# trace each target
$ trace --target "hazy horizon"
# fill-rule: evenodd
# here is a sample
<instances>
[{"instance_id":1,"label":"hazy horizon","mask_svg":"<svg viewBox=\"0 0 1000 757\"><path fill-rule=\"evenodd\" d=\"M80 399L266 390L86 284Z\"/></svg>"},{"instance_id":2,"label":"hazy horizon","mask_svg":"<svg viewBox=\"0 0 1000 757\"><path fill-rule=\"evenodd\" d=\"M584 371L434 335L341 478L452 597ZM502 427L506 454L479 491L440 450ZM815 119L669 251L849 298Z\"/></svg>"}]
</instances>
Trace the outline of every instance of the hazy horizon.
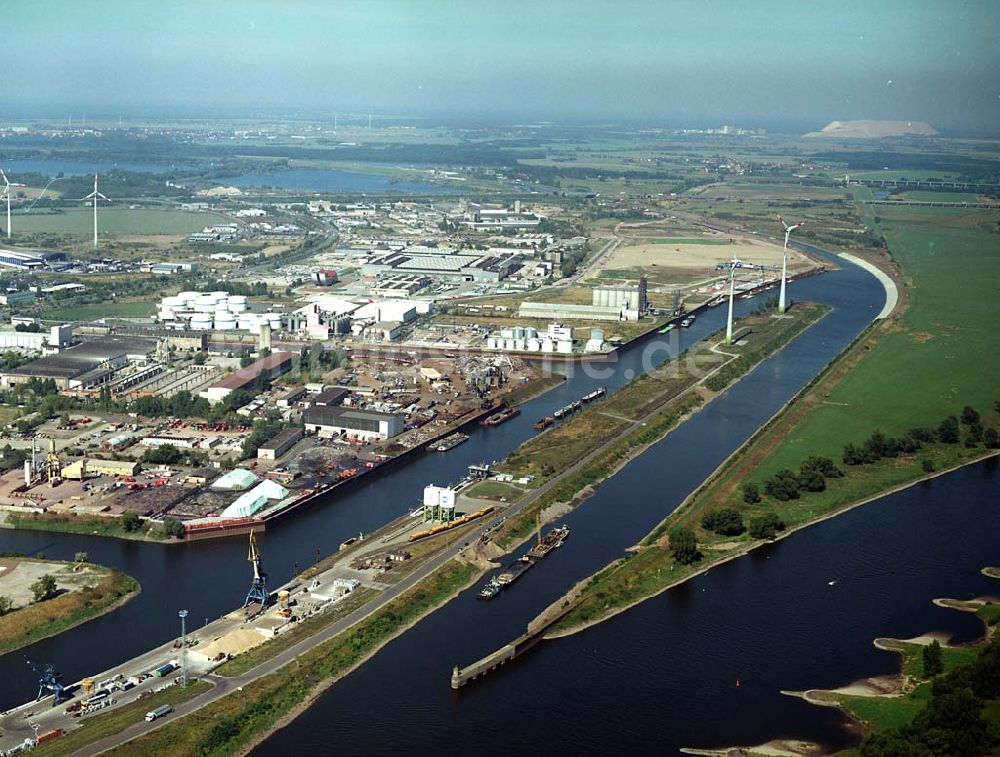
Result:
<instances>
[{"instance_id":1,"label":"hazy horizon","mask_svg":"<svg viewBox=\"0 0 1000 757\"><path fill-rule=\"evenodd\" d=\"M112 115L284 112L323 114L354 111L429 118L683 125L734 123L745 126L817 128L834 119L923 120L944 131L994 132L1000 120L1000 59L994 42L1000 35L1000 10L990 2L888 1L874 7L853 0L822 8L787 2L626 2L615 6L562 2L507 2L502 8L438 2L300 2L283 5L257 0L203 4L186 0L162 7L114 0L55 1L6 9L8 72L4 102L8 117Z\"/></svg>"}]
</instances>

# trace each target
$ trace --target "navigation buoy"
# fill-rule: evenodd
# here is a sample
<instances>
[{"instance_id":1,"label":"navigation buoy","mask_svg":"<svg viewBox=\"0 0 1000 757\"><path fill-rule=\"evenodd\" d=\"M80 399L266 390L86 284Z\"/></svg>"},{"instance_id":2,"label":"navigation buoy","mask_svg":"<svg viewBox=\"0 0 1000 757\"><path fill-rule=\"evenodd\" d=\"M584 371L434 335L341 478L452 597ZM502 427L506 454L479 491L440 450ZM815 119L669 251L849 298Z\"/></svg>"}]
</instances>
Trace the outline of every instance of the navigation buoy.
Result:
<instances>
[{"instance_id":1,"label":"navigation buoy","mask_svg":"<svg viewBox=\"0 0 1000 757\"><path fill-rule=\"evenodd\" d=\"M740 679L736 679L736 687L741 687L741 683Z\"/></svg>"}]
</instances>

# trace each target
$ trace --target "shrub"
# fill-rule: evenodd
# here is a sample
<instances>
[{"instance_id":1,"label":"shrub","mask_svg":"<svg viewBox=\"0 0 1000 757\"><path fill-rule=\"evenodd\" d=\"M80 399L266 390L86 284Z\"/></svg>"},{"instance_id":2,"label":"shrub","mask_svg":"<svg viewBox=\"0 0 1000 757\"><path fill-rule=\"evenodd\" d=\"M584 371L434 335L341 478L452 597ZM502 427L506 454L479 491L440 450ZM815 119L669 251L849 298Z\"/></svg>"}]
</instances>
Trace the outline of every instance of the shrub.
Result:
<instances>
[{"instance_id":1,"label":"shrub","mask_svg":"<svg viewBox=\"0 0 1000 757\"><path fill-rule=\"evenodd\" d=\"M817 472L825 478L835 478L843 476L843 472L828 458L817 456L810 456L801 464L801 470L803 473L809 470L813 470Z\"/></svg>"},{"instance_id":2,"label":"shrub","mask_svg":"<svg viewBox=\"0 0 1000 757\"><path fill-rule=\"evenodd\" d=\"M766 513L758 517L752 518L749 523L749 532L752 537L756 539L774 539L780 531L784 530L785 526L784 522L774 513Z\"/></svg>"},{"instance_id":3,"label":"shrub","mask_svg":"<svg viewBox=\"0 0 1000 757\"><path fill-rule=\"evenodd\" d=\"M701 557L694 534L689 529L683 528L678 528L671 532L669 539L670 547L676 561L683 565L691 564L698 561Z\"/></svg>"},{"instance_id":4,"label":"shrub","mask_svg":"<svg viewBox=\"0 0 1000 757\"><path fill-rule=\"evenodd\" d=\"M1000 448L1000 432L999 434L995 428L986 428L983 434L983 441L986 447L992 449Z\"/></svg>"},{"instance_id":5,"label":"shrub","mask_svg":"<svg viewBox=\"0 0 1000 757\"><path fill-rule=\"evenodd\" d=\"M121 523L122 527L126 532L131 533L140 530L142 527L142 521L139 515L133 511L126 511L121 517Z\"/></svg>"},{"instance_id":6,"label":"shrub","mask_svg":"<svg viewBox=\"0 0 1000 757\"><path fill-rule=\"evenodd\" d=\"M701 522L703 528L722 535L733 536L741 534L745 529L742 516L739 510L732 508L721 508L705 514Z\"/></svg>"},{"instance_id":7,"label":"shrub","mask_svg":"<svg viewBox=\"0 0 1000 757\"><path fill-rule=\"evenodd\" d=\"M958 420L955 416L949 416L941 422L937 430L937 437L940 442L950 444L958 443L960 430Z\"/></svg>"},{"instance_id":8,"label":"shrub","mask_svg":"<svg viewBox=\"0 0 1000 757\"><path fill-rule=\"evenodd\" d=\"M972 407L967 405L963 409L961 418L963 424L970 425L975 425L980 423L980 414Z\"/></svg>"},{"instance_id":9,"label":"shrub","mask_svg":"<svg viewBox=\"0 0 1000 757\"><path fill-rule=\"evenodd\" d=\"M922 470L927 473L931 473L935 470L935 466L932 460L928 459L924 459L921 464Z\"/></svg>"},{"instance_id":10,"label":"shrub","mask_svg":"<svg viewBox=\"0 0 1000 757\"><path fill-rule=\"evenodd\" d=\"M797 499L799 495L800 482L793 472L787 469L783 469L770 478L766 480L764 485L766 493L770 496L781 501L786 501L792 499Z\"/></svg>"},{"instance_id":11,"label":"shrub","mask_svg":"<svg viewBox=\"0 0 1000 757\"><path fill-rule=\"evenodd\" d=\"M762 500L758 486L752 482L744 482L741 486L741 488L743 499L746 504L756 504Z\"/></svg>"}]
</instances>

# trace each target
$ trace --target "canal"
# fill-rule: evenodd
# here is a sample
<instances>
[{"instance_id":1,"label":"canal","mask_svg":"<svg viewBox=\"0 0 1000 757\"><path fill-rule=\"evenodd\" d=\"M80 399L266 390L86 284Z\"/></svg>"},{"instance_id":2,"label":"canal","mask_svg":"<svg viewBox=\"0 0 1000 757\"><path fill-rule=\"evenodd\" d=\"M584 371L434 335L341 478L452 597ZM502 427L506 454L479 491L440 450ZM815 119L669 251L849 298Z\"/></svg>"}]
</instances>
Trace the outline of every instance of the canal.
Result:
<instances>
[{"instance_id":1,"label":"canal","mask_svg":"<svg viewBox=\"0 0 1000 757\"><path fill-rule=\"evenodd\" d=\"M423 682L429 692L445 686L452 664L467 662L519 633L534 614L580 578L603 565L634 543L863 329L885 301L882 289L868 273L843 261L839 270L791 284L789 292L794 299L827 301L833 312L601 487L597 495L566 519L574 529L569 544L496 603L475 602L471 590L434 615L434 624L446 623L440 648L421 646L416 658L434 655L440 681L432 677ZM0 659L0 707L7 708L33 695L36 685L22 656L54 664L71 681L104 669L177 635L177 608L190 609L189 627L239 606L250 582L245 543L239 538L166 546L74 535L0 531L0 549L67 559L83 549L93 561L117 567L136 577L144 587L141 595L120 610ZM373 529L414 505L426 483L446 483L460 478L470 463L499 459L532 435L533 421L602 384L612 390L723 325L725 307L704 312L690 329L653 337L623 350L616 363L594 377L572 365L574 375L561 387L527 404L519 417L495 429L476 429L468 442L443 455L428 455L344 494L318 501L311 509L270 528L263 541L265 565L275 586L315 559L316 551L329 555L345 537ZM407 647L426 621L396 643ZM752 300L737 302L738 314L756 306Z\"/></svg>"}]
</instances>

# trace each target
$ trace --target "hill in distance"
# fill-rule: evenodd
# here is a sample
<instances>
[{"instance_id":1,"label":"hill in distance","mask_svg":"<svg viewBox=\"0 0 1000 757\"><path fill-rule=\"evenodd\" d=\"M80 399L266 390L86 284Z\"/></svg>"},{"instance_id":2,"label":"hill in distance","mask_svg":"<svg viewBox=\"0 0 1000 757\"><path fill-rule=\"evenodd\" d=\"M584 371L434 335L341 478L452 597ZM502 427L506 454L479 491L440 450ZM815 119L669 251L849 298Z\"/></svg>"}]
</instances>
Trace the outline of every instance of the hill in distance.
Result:
<instances>
[{"instance_id":1,"label":"hill in distance","mask_svg":"<svg viewBox=\"0 0 1000 757\"><path fill-rule=\"evenodd\" d=\"M864 120L846 121L835 120L826 125L821 131L808 133L803 136L810 138L832 138L876 139L903 136L934 136L939 133L931 126L925 122Z\"/></svg>"}]
</instances>

